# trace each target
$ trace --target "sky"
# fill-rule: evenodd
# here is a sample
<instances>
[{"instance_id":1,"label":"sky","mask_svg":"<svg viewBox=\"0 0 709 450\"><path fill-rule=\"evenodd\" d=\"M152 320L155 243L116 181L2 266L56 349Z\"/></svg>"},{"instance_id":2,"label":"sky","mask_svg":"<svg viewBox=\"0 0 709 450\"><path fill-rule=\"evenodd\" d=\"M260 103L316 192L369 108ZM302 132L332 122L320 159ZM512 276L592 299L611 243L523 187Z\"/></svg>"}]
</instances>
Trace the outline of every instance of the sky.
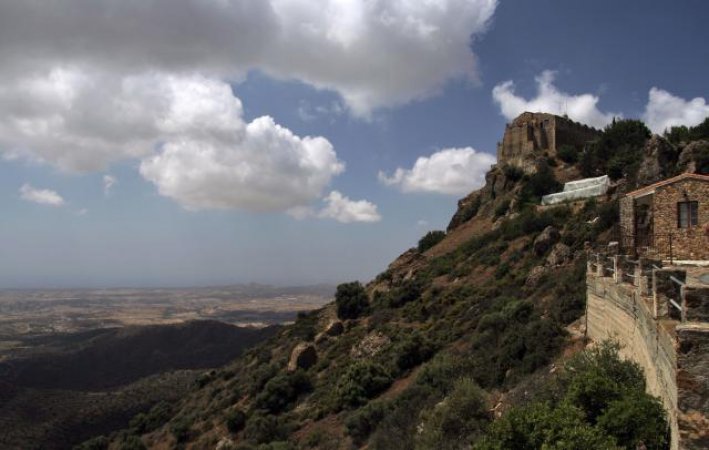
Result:
<instances>
[{"instance_id":1,"label":"sky","mask_svg":"<svg viewBox=\"0 0 709 450\"><path fill-rule=\"evenodd\" d=\"M0 288L191 286L253 282L296 285L370 279L429 230L445 229L459 199L481 186L507 122L525 110L567 114L573 119L602 129L615 117L643 119L656 134L673 125L695 125L709 115L709 27L709 3L701 0L670 1L455 0L65 0L58 2L0 0L0 217Z\"/></svg>"}]
</instances>

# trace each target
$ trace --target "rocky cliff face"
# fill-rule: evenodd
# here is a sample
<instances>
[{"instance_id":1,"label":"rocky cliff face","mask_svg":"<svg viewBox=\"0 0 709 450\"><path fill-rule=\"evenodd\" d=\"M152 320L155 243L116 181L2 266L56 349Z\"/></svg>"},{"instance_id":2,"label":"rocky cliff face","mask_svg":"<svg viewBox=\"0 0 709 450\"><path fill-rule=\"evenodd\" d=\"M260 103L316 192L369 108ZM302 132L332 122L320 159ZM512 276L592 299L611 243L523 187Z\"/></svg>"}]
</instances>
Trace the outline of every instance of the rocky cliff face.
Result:
<instances>
[{"instance_id":1,"label":"rocky cliff face","mask_svg":"<svg viewBox=\"0 0 709 450\"><path fill-rule=\"evenodd\" d=\"M665 139L657 135L653 135L647 142L643 149L643 158L637 176L637 182L641 185L648 185L664 179L668 167L671 167L677 159L677 149Z\"/></svg>"}]
</instances>

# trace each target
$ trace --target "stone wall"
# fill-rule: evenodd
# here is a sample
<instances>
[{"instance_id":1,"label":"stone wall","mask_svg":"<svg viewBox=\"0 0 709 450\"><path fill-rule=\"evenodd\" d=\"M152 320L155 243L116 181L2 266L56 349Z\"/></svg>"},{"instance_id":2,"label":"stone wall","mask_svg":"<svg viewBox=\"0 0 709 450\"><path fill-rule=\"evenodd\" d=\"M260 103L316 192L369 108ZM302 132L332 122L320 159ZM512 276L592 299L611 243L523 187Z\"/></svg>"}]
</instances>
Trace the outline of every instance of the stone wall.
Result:
<instances>
[{"instance_id":1,"label":"stone wall","mask_svg":"<svg viewBox=\"0 0 709 450\"><path fill-rule=\"evenodd\" d=\"M661 257L667 259L670 255L670 232L672 236L672 255L674 259L689 260L709 260L709 182L691 179L685 179L672 184L658 187L654 195L653 207L655 242L655 247ZM695 201L699 202L698 217L698 226L687 228L678 228L678 202Z\"/></svg>"},{"instance_id":2,"label":"stone wall","mask_svg":"<svg viewBox=\"0 0 709 450\"><path fill-rule=\"evenodd\" d=\"M619 224L621 232L620 240L620 244L623 251L629 254L634 253L635 244L633 235L635 234L635 221L634 198L625 196L619 199Z\"/></svg>"},{"instance_id":3,"label":"stone wall","mask_svg":"<svg viewBox=\"0 0 709 450\"><path fill-rule=\"evenodd\" d=\"M652 269L650 282L641 267L636 268L632 283L623 282L623 276L612 276L591 258L587 278L587 331L590 338L596 342L611 338L620 342L622 355L637 362L645 371L648 391L660 398L667 412L671 430L671 449L694 450L709 448L709 324L705 321L709 312L709 289L688 285L683 287L678 298L683 308L683 322L667 319L667 298L677 294L663 291L670 274L682 279L682 275L666 269ZM629 269L617 259L613 264L617 272ZM649 293L646 288L649 284L652 288Z\"/></svg>"},{"instance_id":4,"label":"stone wall","mask_svg":"<svg viewBox=\"0 0 709 450\"><path fill-rule=\"evenodd\" d=\"M693 449L709 449L709 383L707 379L709 375L709 333L705 327L697 324L684 324L677 327L678 340L680 343L677 354L678 421L680 448Z\"/></svg>"},{"instance_id":5,"label":"stone wall","mask_svg":"<svg viewBox=\"0 0 709 450\"><path fill-rule=\"evenodd\" d=\"M646 377L648 392L660 398L668 414L672 437L671 449L678 449L677 398L675 342L671 335L653 318L650 306L644 301L636 296L635 288L627 284L617 284L609 277L587 276L587 309L588 337L597 342L609 339L616 339L622 346L621 355L633 360L643 368Z\"/></svg>"}]
</instances>

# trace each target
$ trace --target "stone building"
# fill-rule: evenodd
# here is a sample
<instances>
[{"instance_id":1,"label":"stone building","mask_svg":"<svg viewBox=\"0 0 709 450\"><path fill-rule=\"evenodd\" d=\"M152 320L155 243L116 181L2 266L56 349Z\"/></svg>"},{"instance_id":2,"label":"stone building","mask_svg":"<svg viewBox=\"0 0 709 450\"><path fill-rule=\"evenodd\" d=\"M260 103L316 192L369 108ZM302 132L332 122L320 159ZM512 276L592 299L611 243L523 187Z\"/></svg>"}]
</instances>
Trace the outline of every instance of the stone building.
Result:
<instances>
[{"instance_id":1,"label":"stone building","mask_svg":"<svg viewBox=\"0 0 709 450\"><path fill-rule=\"evenodd\" d=\"M524 112L507 125L505 131L502 142L498 142L497 153L497 161L511 164L527 170L532 169L534 160L545 153L551 156L555 155L558 148L564 145L571 145L581 150L587 142L592 141L600 135L600 131L582 124L573 121L567 118L545 113Z\"/></svg>"},{"instance_id":2,"label":"stone building","mask_svg":"<svg viewBox=\"0 0 709 450\"><path fill-rule=\"evenodd\" d=\"M709 176L689 173L661 181L629 193L620 200L620 215L621 245L626 253L635 254L662 259L695 261L700 260L709 260Z\"/></svg>"}]
</instances>

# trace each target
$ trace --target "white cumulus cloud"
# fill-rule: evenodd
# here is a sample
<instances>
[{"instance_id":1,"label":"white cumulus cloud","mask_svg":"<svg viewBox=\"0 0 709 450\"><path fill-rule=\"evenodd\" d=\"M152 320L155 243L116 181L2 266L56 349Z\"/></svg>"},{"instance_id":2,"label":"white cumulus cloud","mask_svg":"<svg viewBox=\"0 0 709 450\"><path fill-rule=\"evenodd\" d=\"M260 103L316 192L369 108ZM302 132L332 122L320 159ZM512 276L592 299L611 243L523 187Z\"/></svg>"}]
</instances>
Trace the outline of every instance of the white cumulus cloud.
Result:
<instances>
[{"instance_id":1,"label":"white cumulus cloud","mask_svg":"<svg viewBox=\"0 0 709 450\"><path fill-rule=\"evenodd\" d=\"M656 133L661 133L674 126L695 126L702 122L705 118L709 117L709 105L703 97L699 97L689 100L684 99L659 88L654 87L649 90L648 102L643 115L643 119L651 130Z\"/></svg>"},{"instance_id":2,"label":"white cumulus cloud","mask_svg":"<svg viewBox=\"0 0 709 450\"><path fill-rule=\"evenodd\" d=\"M336 220L342 223L361 222L376 222L381 220L381 217L377 210L377 206L369 201L363 200L354 201L343 195L337 191L332 191L324 200L326 204L321 211L317 212L317 216L321 218L328 218Z\"/></svg>"},{"instance_id":3,"label":"white cumulus cloud","mask_svg":"<svg viewBox=\"0 0 709 450\"><path fill-rule=\"evenodd\" d=\"M192 136L188 138L166 142L159 153L143 160L140 166L141 175L156 185L160 194L173 199L188 209L243 209L251 211L284 211L290 208L306 205L319 198L332 177L344 171L344 164L340 162L330 142L322 137L298 137L289 130L278 125L269 116L261 117L247 124L237 115L230 121L233 131L222 136Z\"/></svg>"},{"instance_id":4,"label":"white cumulus cloud","mask_svg":"<svg viewBox=\"0 0 709 450\"><path fill-rule=\"evenodd\" d=\"M537 93L535 97L529 100L516 94L514 82L506 81L495 86L492 92L493 98L500 108L502 115L510 121L523 112L545 112L560 115L567 114L571 119L594 127L601 128L610 123L614 117L620 117L619 113L604 113L598 107L599 97L589 93L573 95L558 90L554 84L555 72L546 70L535 78L537 85Z\"/></svg>"},{"instance_id":5,"label":"white cumulus cloud","mask_svg":"<svg viewBox=\"0 0 709 450\"><path fill-rule=\"evenodd\" d=\"M64 200L56 191L47 189L39 189L35 188L26 182L19 189L20 196L23 200L43 205L58 207L65 204Z\"/></svg>"},{"instance_id":6,"label":"white cumulus cloud","mask_svg":"<svg viewBox=\"0 0 709 450\"><path fill-rule=\"evenodd\" d=\"M380 181L389 186L396 186L404 192L432 192L453 195L463 195L483 185L485 174L496 160L492 155L477 151L470 147L463 148L450 148L441 150L429 156L419 157L411 169L397 168L390 177L380 170L378 176Z\"/></svg>"}]
</instances>

